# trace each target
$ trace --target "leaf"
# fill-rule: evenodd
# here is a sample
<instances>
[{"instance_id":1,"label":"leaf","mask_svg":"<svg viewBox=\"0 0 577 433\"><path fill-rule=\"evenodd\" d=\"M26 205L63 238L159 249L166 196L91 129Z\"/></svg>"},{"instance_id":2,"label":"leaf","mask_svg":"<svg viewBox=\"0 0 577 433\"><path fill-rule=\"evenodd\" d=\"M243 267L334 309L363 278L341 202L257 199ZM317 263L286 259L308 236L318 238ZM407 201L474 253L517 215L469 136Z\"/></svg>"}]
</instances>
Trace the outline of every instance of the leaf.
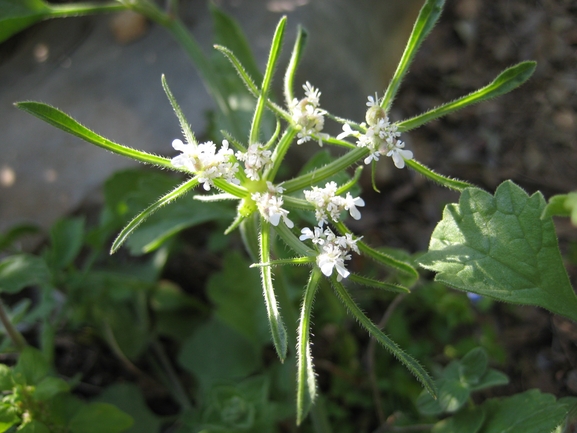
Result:
<instances>
[{"instance_id":1,"label":"leaf","mask_svg":"<svg viewBox=\"0 0 577 433\"><path fill-rule=\"evenodd\" d=\"M478 383L472 386L471 387L471 392L476 391L496 386L505 385L509 383L509 379L507 375L501 372L494 369L489 369L480 379Z\"/></svg>"},{"instance_id":2,"label":"leaf","mask_svg":"<svg viewBox=\"0 0 577 433\"><path fill-rule=\"evenodd\" d=\"M83 244L84 228L84 218L68 218L60 220L53 225L50 231L50 238L51 240L50 247L47 253L47 262L56 270L62 269L70 265L79 253Z\"/></svg>"},{"instance_id":3,"label":"leaf","mask_svg":"<svg viewBox=\"0 0 577 433\"><path fill-rule=\"evenodd\" d=\"M418 127L424 124L453 112L474 104L508 93L521 85L529 79L533 73L536 67L536 62L532 61L526 61L520 63L505 70L500 74L488 85L456 100L432 109L424 113L398 123L397 125L400 132L404 132Z\"/></svg>"},{"instance_id":4,"label":"leaf","mask_svg":"<svg viewBox=\"0 0 577 433\"><path fill-rule=\"evenodd\" d=\"M262 294L259 274L257 270L249 268L249 264L239 253L231 253L224 257L222 270L211 277L207 285L207 295L215 307L215 312L219 319L259 347L270 343L270 332L267 323L267 316L262 300Z\"/></svg>"},{"instance_id":5,"label":"leaf","mask_svg":"<svg viewBox=\"0 0 577 433\"><path fill-rule=\"evenodd\" d=\"M16 293L26 287L33 285L38 285L49 282L51 277L49 270L44 260L39 257L26 254L20 254L6 258L0 262L0 292L11 293Z\"/></svg>"},{"instance_id":6,"label":"leaf","mask_svg":"<svg viewBox=\"0 0 577 433\"><path fill-rule=\"evenodd\" d=\"M57 394L69 391L70 387L67 382L59 378L53 377L46 377L38 383L35 388L34 393L34 398L39 401L43 401L48 400L52 398Z\"/></svg>"},{"instance_id":7,"label":"leaf","mask_svg":"<svg viewBox=\"0 0 577 433\"><path fill-rule=\"evenodd\" d=\"M0 431L5 432L9 430L12 426L20 422L20 418L16 414L13 406L14 405L0 402Z\"/></svg>"},{"instance_id":8,"label":"leaf","mask_svg":"<svg viewBox=\"0 0 577 433\"><path fill-rule=\"evenodd\" d=\"M405 352L392 340L375 325L362 311L350 296L343 284L337 281L335 276L331 282L338 296L349 311L369 333L373 337L386 349L398 359L419 381L431 396L435 398L437 394L434 382L424 368L413 358Z\"/></svg>"},{"instance_id":9,"label":"leaf","mask_svg":"<svg viewBox=\"0 0 577 433\"><path fill-rule=\"evenodd\" d=\"M551 197L541 217L545 218L553 216L571 217L571 221L574 226L577 226L577 192L573 192L566 194L558 195Z\"/></svg>"},{"instance_id":10,"label":"leaf","mask_svg":"<svg viewBox=\"0 0 577 433\"><path fill-rule=\"evenodd\" d=\"M132 417L111 404L96 402L82 407L71 420L69 426L71 433L100 433L104 432L111 433L117 433L124 432L133 425L134 421Z\"/></svg>"},{"instance_id":11,"label":"leaf","mask_svg":"<svg viewBox=\"0 0 577 433\"><path fill-rule=\"evenodd\" d=\"M280 360L284 362L287 352L287 337L286 328L280 311L272 281L272 271L270 266L259 267L261 277L263 292L269 325L275 349ZM270 224L261 215L260 220L259 249L260 263L266 263L270 262Z\"/></svg>"},{"instance_id":12,"label":"leaf","mask_svg":"<svg viewBox=\"0 0 577 433\"><path fill-rule=\"evenodd\" d=\"M441 14L445 0L427 0L421 9L414 26L400 61L392 79L387 89L381 105L387 111L388 111L401 83L401 82L408 70L409 66L421 45L435 25Z\"/></svg>"},{"instance_id":13,"label":"leaf","mask_svg":"<svg viewBox=\"0 0 577 433\"><path fill-rule=\"evenodd\" d=\"M436 424L431 431L431 433L477 433L482 426L485 419L485 414L483 408L479 407L475 407L471 408L466 408L458 412L452 417L444 419Z\"/></svg>"},{"instance_id":14,"label":"leaf","mask_svg":"<svg viewBox=\"0 0 577 433\"><path fill-rule=\"evenodd\" d=\"M129 429L124 432L129 433L158 433L161 425L161 418L151 411L148 407L143 397L142 393L136 385L129 383L118 383L107 388L97 397L100 402L112 404L116 407L132 417L135 423Z\"/></svg>"},{"instance_id":15,"label":"leaf","mask_svg":"<svg viewBox=\"0 0 577 433\"><path fill-rule=\"evenodd\" d=\"M184 182L174 189L160 198L137 215L125 226L114 241L110 251L111 254L117 251L120 247L137 228L151 215L164 206L184 195L193 188L198 185L198 178L194 177Z\"/></svg>"},{"instance_id":16,"label":"leaf","mask_svg":"<svg viewBox=\"0 0 577 433\"><path fill-rule=\"evenodd\" d=\"M467 188L462 194L458 204L450 204L445 207L442 220L432 234L428 252L419 259L420 266L438 273L434 279L458 289L506 302L539 306L577 321L577 298L572 288L560 254L553 223L550 218L540 219L546 204L540 192L530 197L519 187L509 180L499 186L494 196L478 188Z\"/></svg>"},{"instance_id":17,"label":"leaf","mask_svg":"<svg viewBox=\"0 0 577 433\"><path fill-rule=\"evenodd\" d=\"M469 385L474 385L478 384L481 378L486 373L488 362L488 357L484 349L477 347L468 352L461 360L459 369L460 381Z\"/></svg>"},{"instance_id":18,"label":"leaf","mask_svg":"<svg viewBox=\"0 0 577 433\"><path fill-rule=\"evenodd\" d=\"M307 415L315 401L317 390L316 379L314 370L310 344L310 336L311 316L314 299L318 286L321 275L320 270L315 267L312 271L304 294L301 309L298 331L297 354L297 425L300 425Z\"/></svg>"},{"instance_id":19,"label":"leaf","mask_svg":"<svg viewBox=\"0 0 577 433\"><path fill-rule=\"evenodd\" d=\"M180 107L173 95L166 81L164 73L161 77L162 86L168 98L179 121L181 128L183 134L187 143L190 144L196 144L197 142L193 132Z\"/></svg>"},{"instance_id":20,"label":"leaf","mask_svg":"<svg viewBox=\"0 0 577 433\"><path fill-rule=\"evenodd\" d=\"M203 389L207 390L216 383L242 379L257 371L261 366L262 362L260 350L250 341L214 317L202 325L184 342L178 357L179 364L194 375Z\"/></svg>"},{"instance_id":21,"label":"leaf","mask_svg":"<svg viewBox=\"0 0 577 433\"><path fill-rule=\"evenodd\" d=\"M16 103L16 107L62 130L78 137L90 143L115 153L138 161L143 163L157 165L166 169L176 170L169 159L133 149L111 141L99 135L82 125L65 113L52 106L38 102L28 101Z\"/></svg>"},{"instance_id":22,"label":"leaf","mask_svg":"<svg viewBox=\"0 0 577 433\"><path fill-rule=\"evenodd\" d=\"M41 231L40 227L36 225L24 223L10 227L6 233L0 235L0 251L6 250L11 247L20 239L29 235L34 235L40 233Z\"/></svg>"},{"instance_id":23,"label":"leaf","mask_svg":"<svg viewBox=\"0 0 577 433\"><path fill-rule=\"evenodd\" d=\"M482 405L486 414L486 420L480 433L538 433L551 432L564 421L566 414L566 405L556 402L554 395L542 393L536 389L506 398L496 398L488 400Z\"/></svg>"},{"instance_id":24,"label":"leaf","mask_svg":"<svg viewBox=\"0 0 577 433\"><path fill-rule=\"evenodd\" d=\"M44 356L39 350L27 345L21 352L17 363L13 370L13 379L18 383L28 385L35 385L45 378L49 371L49 365Z\"/></svg>"},{"instance_id":25,"label":"leaf","mask_svg":"<svg viewBox=\"0 0 577 433\"><path fill-rule=\"evenodd\" d=\"M285 103L288 107L294 98L294 91L293 86L294 78L308 39L308 33L299 25L297 29L297 34L287 69L284 78L284 91Z\"/></svg>"},{"instance_id":26,"label":"leaf","mask_svg":"<svg viewBox=\"0 0 577 433\"><path fill-rule=\"evenodd\" d=\"M37 22L41 21L50 14L50 7L40 0L0 0L0 43L13 35Z\"/></svg>"},{"instance_id":27,"label":"leaf","mask_svg":"<svg viewBox=\"0 0 577 433\"><path fill-rule=\"evenodd\" d=\"M19 433L51 433L50 429L45 424L40 421L36 420L32 420L32 421L22 425L18 430Z\"/></svg>"}]
</instances>

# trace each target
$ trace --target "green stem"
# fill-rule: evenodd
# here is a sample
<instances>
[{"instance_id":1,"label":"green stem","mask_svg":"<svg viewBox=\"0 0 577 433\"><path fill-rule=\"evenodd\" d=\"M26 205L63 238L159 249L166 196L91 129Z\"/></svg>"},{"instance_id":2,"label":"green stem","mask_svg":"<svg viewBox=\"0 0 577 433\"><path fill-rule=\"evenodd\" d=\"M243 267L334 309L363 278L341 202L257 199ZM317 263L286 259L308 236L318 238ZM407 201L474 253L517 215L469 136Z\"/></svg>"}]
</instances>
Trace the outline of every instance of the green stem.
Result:
<instances>
[{"instance_id":1,"label":"green stem","mask_svg":"<svg viewBox=\"0 0 577 433\"><path fill-rule=\"evenodd\" d=\"M127 9L127 6L120 4L117 1L112 3L101 4L87 3L63 4L58 5L54 4L49 6L50 9L49 18L59 18L77 16L88 15L102 13L119 12Z\"/></svg>"},{"instance_id":2,"label":"green stem","mask_svg":"<svg viewBox=\"0 0 577 433\"><path fill-rule=\"evenodd\" d=\"M297 129L291 126L287 128L287 129L281 138L273 153L272 158L273 163L270 169L264 173L263 179L273 181L296 134L297 134Z\"/></svg>"},{"instance_id":3,"label":"green stem","mask_svg":"<svg viewBox=\"0 0 577 433\"><path fill-rule=\"evenodd\" d=\"M330 177L344 170L350 166L365 158L369 154L369 150L363 146L358 148L354 149L330 163L318 169L283 183L283 187L286 194L303 189Z\"/></svg>"},{"instance_id":4,"label":"green stem","mask_svg":"<svg viewBox=\"0 0 577 433\"><path fill-rule=\"evenodd\" d=\"M20 332L14 327L7 314L5 310L3 302L0 299L0 321L4 327L9 337L12 341L19 353L27 346L27 342Z\"/></svg>"}]
</instances>

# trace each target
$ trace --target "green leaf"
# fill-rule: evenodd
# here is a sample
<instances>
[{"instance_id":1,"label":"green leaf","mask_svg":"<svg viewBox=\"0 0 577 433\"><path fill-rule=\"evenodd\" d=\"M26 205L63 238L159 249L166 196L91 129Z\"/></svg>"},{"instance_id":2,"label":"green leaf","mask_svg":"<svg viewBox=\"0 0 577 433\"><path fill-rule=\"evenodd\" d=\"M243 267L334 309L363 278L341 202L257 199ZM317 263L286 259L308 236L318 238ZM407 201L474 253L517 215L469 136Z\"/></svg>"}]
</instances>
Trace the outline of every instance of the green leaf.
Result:
<instances>
[{"instance_id":1,"label":"green leaf","mask_svg":"<svg viewBox=\"0 0 577 433\"><path fill-rule=\"evenodd\" d=\"M487 354L483 348L477 347L468 352L461 360L459 369L460 381L469 385L474 385L478 384L481 378L486 372L488 364L488 358Z\"/></svg>"},{"instance_id":2,"label":"green leaf","mask_svg":"<svg viewBox=\"0 0 577 433\"><path fill-rule=\"evenodd\" d=\"M161 77L162 86L168 98L179 121L183 135L185 139L188 144L193 144L197 143L196 139L192 130L182 111L180 107L169 88L164 73Z\"/></svg>"},{"instance_id":3,"label":"green leaf","mask_svg":"<svg viewBox=\"0 0 577 433\"><path fill-rule=\"evenodd\" d=\"M465 408L454 415L441 421L436 424L431 431L431 433L477 433L481 428L485 419L485 414L483 408L479 407L474 407L472 408Z\"/></svg>"},{"instance_id":4,"label":"green leaf","mask_svg":"<svg viewBox=\"0 0 577 433\"><path fill-rule=\"evenodd\" d=\"M129 383L119 383L106 388L98 397L98 401L111 404L131 416L134 420L134 424L124 433L158 433L162 422L161 418L150 410L147 405L140 390L136 385Z\"/></svg>"},{"instance_id":5,"label":"green leaf","mask_svg":"<svg viewBox=\"0 0 577 433\"><path fill-rule=\"evenodd\" d=\"M45 424L40 421L36 420L33 420L23 425L18 429L18 433L51 433L50 429Z\"/></svg>"},{"instance_id":6,"label":"green leaf","mask_svg":"<svg viewBox=\"0 0 577 433\"><path fill-rule=\"evenodd\" d=\"M437 272L435 279L458 289L506 302L539 306L577 321L577 297L572 288L559 251L554 225L551 219L540 219L546 205L541 193L536 193L530 197L519 187L509 180L499 186L494 196L478 188L467 188L462 194L458 204L450 204L445 207L442 220L432 234L428 252L418 260L424 268Z\"/></svg>"},{"instance_id":7,"label":"green leaf","mask_svg":"<svg viewBox=\"0 0 577 433\"><path fill-rule=\"evenodd\" d=\"M40 0L0 0L0 43L20 31L25 29L35 23L42 20L49 15L50 7Z\"/></svg>"},{"instance_id":8,"label":"green leaf","mask_svg":"<svg viewBox=\"0 0 577 433\"><path fill-rule=\"evenodd\" d=\"M473 187L470 183L447 177L439 174L422 164L414 160L405 160L407 166L431 180L447 188L452 189L457 191L461 191L468 187Z\"/></svg>"},{"instance_id":9,"label":"green leaf","mask_svg":"<svg viewBox=\"0 0 577 433\"><path fill-rule=\"evenodd\" d=\"M0 392L3 391L8 391L12 389L14 384L13 376L12 375L12 371L8 366L4 364L0 364Z\"/></svg>"},{"instance_id":10,"label":"green leaf","mask_svg":"<svg viewBox=\"0 0 577 433\"><path fill-rule=\"evenodd\" d=\"M200 385L205 390L209 390L214 383L242 379L257 371L262 365L261 352L251 341L213 317L197 329L184 343L178 357L179 364L186 370L194 374Z\"/></svg>"},{"instance_id":11,"label":"green leaf","mask_svg":"<svg viewBox=\"0 0 577 433\"><path fill-rule=\"evenodd\" d=\"M14 380L18 383L28 385L37 385L40 381L46 377L49 371L50 367L43 354L37 349L27 345L21 352L17 363L13 370L13 374Z\"/></svg>"},{"instance_id":12,"label":"green leaf","mask_svg":"<svg viewBox=\"0 0 577 433\"><path fill-rule=\"evenodd\" d=\"M16 107L62 130L78 137L90 143L115 153L138 161L143 163L157 165L166 169L176 170L168 158L161 157L118 144L107 139L86 128L71 117L65 113L52 106L38 102L29 101L16 103Z\"/></svg>"},{"instance_id":13,"label":"green leaf","mask_svg":"<svg viewBox=\"0 0 577 433\"><path fill-rule=\"evenodd\" d=\"M419 412L425 415L438 415L444 413L453 413L460 409L467 401L470 395L470 391L468 387L459 380L454 378L444 378L437 381L438 393L438 398L434 399L429 393L423 391L418 398L416 404Z\"/></svg>"},{"instance_id":14,"label":"green leaf","mask_svg":"<svg viewBox=\"0 0 577 433\"><path fill-rule=\"evenodd\" d=\"M397 125L400 132L404 132L418 127L424 124L453 112L474 104L505 94L520 86L530 78L536 67L536 62L532 61L525 61L507 69L500 74L488 85L456 100L430 110L422 114L398 123Z\"/></svg>"},{"instance_id":15,"label":"green leaf","mask_svg":"<svg viewBox=\"0 0 577 433\"><path fill-rule=\"evenodd\" d=\"M274 346L280 361L284 362L287 352L287 337L286 328L280 311L272 281L272 271L270 266L259 267L261 276L262 286L266 309ZM270 262L270 224L261 215L260 222L259 247L260 263L266 263Z\"/></svg>"},{"instance_id":16,"label":"green leaf","mask_svg":"<svg viewBox=\"0 0 577 433\"><path fill-rule=\"evenodd\" d=\"M405 352L373 323L362 311L350 296L343 284L337 281L335 276L331 282L338 296L349 311L369 333L372 336L386 349L398 359L419 381L433 398L437 396L435 385L432 379L423 367L413 358Z\"/></svg>"},{"instance_id":17,"label":"green leaf","mask_svg":"<svg viewBox=\"0 0 577 433\"><path fill-rule=\"evenodd\" d=\"M270 343L270 332L267 323L267 315L263 304L259 272L255 269L250 269L247 261L239 253L231 253L224 257L222 270L211 277L207 285L207 294L210 300L215 306L215 312L219 319L259 347Z\"/></svg>"},{"instance_id":18,"label":"green leaf","mask_svg":"<svg viewBox=\"0 0 577 433\"><path fill-rule=\"evenodd\" d=\"M111 433L117 433L124 432L133 425L134 421L132 417L111 404L96 402L82 407L71 420L69 426L71 433L100 433L104 432Z\"/></svg>"},{"instance_id":19,"label":"green leaf","mask_svg":"<svg viewBox=\"0 0 577 433\"><path fill-rule=\"evenodd\" d=\"M315 267L312 271L304 294L301 309L298 331L297 354L297 425L300 425L307 415L315 401L316 395L316 381L310 345L310 336L311 316L314 299L318 286L321 275L319 268Z\"/></svg>"},{"instance_id":20,"label":"green leaf","mask_svg":"<svg viewBox=\"0 0 577 433\"><path fill-rule=\"evenodd\" d=\"M501 372L494 369L489 369L479 380L477 384L470 386L471 392L476 391L492 387L497 386L505 385L509 383L509 379L507 375Z\"/></svg>"},{"instance_id":21,"label":"green leaf","mask_svg":"<svg viewBox=\"0 0 577 433\"><path fill-rule=\"evenodd\" d=\"M53 225L50 231L50 238L51 240L50 247L47 253L47 261L51 267L57 270L62 269L70 265L76 257L82 248L84 236L84 218L69 218L60 220Z\"/></svg>"},{"instance_id":22,"label":"green leaf","mask_svg":"<svg viewBox=\"0 0 577 433\"><path fill-rule=\"evenodd\" d=\"M249 143L251 144L259 142L259 133L263 114L274 73L280 54L282 46L282 42L284 37L284 29L286 25L286 15L279 22L276 28L273 38L265 72L253 117L249 137Z\"/></svg>"},{"instance_id":23,"label":"green leaf","mask_svg":"<svg viewBox=\"0 0 577 433\"><path fill-rule=\"evenodd\" d=\"M170 192L163 196L132 219L124 229L119 233L112 246L110 253L112 254L118 250L118 249L139 226L151 215L158 210L186 193L193 188L198 185L198 178L194 177L183 183Z\"/></svg>"},{"instance_id":24,"label":"green leaf","mask_svg":"<svg viewBox=\"0 0 577 433\"><path fill-rule=\"evenodd\" d=\"M31 235L37 234L41 232L40 226L24 223L10 227L5 233L0 235L0 251L5 250L11 247L21 238Z\"/></svg>"},{"instance_id":25,"label":"green leaf","mask_svg":"<svg viewBox=\"0 0 577 433\"><path fill-rule=\"evenodd\" d=\"M348 280L361 285L388 291L395 293L410 293L409 289L403 286L395 284L388 283L376 280L363 276L356 274L351 274L347 277Z\"/></svg>"},{"instance_id":26,"label":"green leaf","mask_svg":"<svg viewBox=\"0 0 577 433\"><path fill-rule=\"evenodd\" d=\"M561 195L557 195L550 198L548 203L542 215L542 218L546 218L556 216L571 217L571 221L573 225L577 226L577 192L573 192Z\"/></svg>"},{"instance_id":27,"label":"green leaf","mask_svg":"<svg viewBox=\"0 0 577 433\"><path fill-rule=\"evenodd\" d=\"M17 415L14 407L12 404L2 403L0 401L0 431L5 432L11 427L21 421Z\"/></svg>"},{"instance_id":28,"label":"green leaf","mask_svg":"<svg viewBox=\"0 0 577 433\"><path fill-rule=\"evenodd\" d=\"M297 29L297 34L291 55L291 56L284 78L284 94L286 106L289 106L292 102L294 98L294 92L293 83L295 74L301 59L307 42L308 36L307 32L299 25Z\"/></svg>"},{"instance_id":29,"label":"green leaf","mask_svg":"<svg viewBox=\"0 0 577 433\"><path fill-rule=\"evenodd\" d=\"M51 277L49 270L44 260L39 257L26 254L21 254L8 257L0 262L0 292L11 293L16 293L26 287L33 285L38 285L49 282Z\"/></svg>"},{"instance_id":30,"label":"green leaf","mask_svg":"<svg viewBox=\"0 0 577 433\"><path fill-rule=\"evenodd\" d=\"M496 398L488 400L481 406L485 409L486 420L480 433L538 433L551 432L563 422L567 413L565 405L555 401L555 396L543 393L538 390L535 389L506 398Z\"/></svg>"},{"instance_id":31,"label":"green leaf","mask_svg":"<svg viewBox=\"0 0 577 433\"><path fill-rule=\"evenodd\" d=\"M409 66L422 43L426 38L436 23L441 14L445 0L427 0L421 9L413 28L403 54L392 79L387 89L381 105L387 111L388 111L401 83L401 82L408 70Z\"/></svg>"},{"instance_id":32,"label":"green leaf","mask_svg":"<svg viewBox=\"0 0 577 433\"><path fill-rule=\"evenodd\" d=\"M48 400L52 398L57 394L69 391L70 387L67 382L59 378L53 377L46 377L39 382L36 386L34 393L34 398L39 401Z\"/></svg>"}]
</instances>

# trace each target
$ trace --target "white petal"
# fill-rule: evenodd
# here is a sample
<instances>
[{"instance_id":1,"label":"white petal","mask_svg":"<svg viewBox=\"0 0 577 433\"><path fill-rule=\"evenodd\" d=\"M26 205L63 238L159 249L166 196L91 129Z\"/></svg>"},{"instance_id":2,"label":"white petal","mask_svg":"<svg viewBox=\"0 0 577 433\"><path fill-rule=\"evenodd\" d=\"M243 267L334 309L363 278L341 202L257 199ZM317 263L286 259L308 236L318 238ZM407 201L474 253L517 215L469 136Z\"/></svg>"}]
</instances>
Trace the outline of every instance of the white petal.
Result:
<instances>
[{"instance_id":1,"label":"white petal","mask_svg":"<svg viewBox=\"0 0 577 433\"><path fill-rule=\"evenodd\" d=\"M269 222L274 226L278 226L278 225L280 221L281 214L277 213L275 213L269 216Z\"/></svg>"}]
</instances>

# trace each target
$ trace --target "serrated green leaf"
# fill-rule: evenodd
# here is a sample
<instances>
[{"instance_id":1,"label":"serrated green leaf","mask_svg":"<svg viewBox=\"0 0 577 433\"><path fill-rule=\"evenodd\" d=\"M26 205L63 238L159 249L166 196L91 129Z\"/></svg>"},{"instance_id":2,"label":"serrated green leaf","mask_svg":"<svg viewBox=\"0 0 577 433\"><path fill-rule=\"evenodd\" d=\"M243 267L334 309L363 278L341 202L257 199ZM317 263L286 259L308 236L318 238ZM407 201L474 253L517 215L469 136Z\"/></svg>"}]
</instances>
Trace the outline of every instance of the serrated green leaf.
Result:
<instances>
[{"instance_id":1,"label":"serrated green leaf","mask_svg":"<svg viewBox=\"0 0 577 433\"><path fill-rule=\"evenodd\" d=\"M475 407L473 408L465 408L456 413L454 416L444 419L436 424L431 431L431 433L477 433L482 426L485 419L484 411L482 407Z\"/></svg>"},{"instance_id":2,"label":"serrated green leaf","mask_svg":"<svg viewBox=\"0 0 577 433\"><path fill-rule=\"evenodd\" d=\"M400 132L404 132L418 127L424 124L453 112L474 104L502 95L520 86L530 78L536 67L536 62L530 61L526 61L506 69L500 74L488 85L456 100L432 109L424 113L398 123L397 125Z\"/></svg>"},{"instance_id":3,"label":"serrated green leaf","mask_svg":"<svg viewBox=\"0 0 577 433\"><path fill-rule=\"evenodd\" d=\"M551 219L540 219L546 204L541 193L536 193L530 197L519 187L509 180L499 186L494 196L478 188L467 188L462 194L458 204L447 205L443 213L443 218L433 232L428 252L419 259L420 266L438 273L434 279L459 289L506 302L539 306L577 321L577 297L572 288L559 251L554 225Z\"/></svg>"},{"instance_id":4,"label":"serrated green leaf","mask_svg":"<svg viewBox=\"0 0 577 433\"><path fill-rule=\"evenodd\" d=\"M8 257L0 262L0 292L11 293L16 293L28 286L46 283L50 281L51 275L45 261L40 257L24 254L21 254Z\"/></svg>"},{"instance_id":5,"label":"serrated green leaf","mask_svg":"<svg viewBox=\"0 0 577 433\"><path fill-rule=\"evenodd\" d=\"M538 390L535 389L506 398L495 398L486 401L483 405L486 415L486 420L480 433L538 433L551 432L564 421L567 413L565 405L558 403L553 395L542 393Z\"/></svg>"},{"instance_id":6,"label":"serrated green leaf","mask_svg":"<svg viewBox=\"0 0 577 433\"><path fill-rule=\"evenodd\" d=\"M96 402L82 407L71 420L69 426L71 433L100 433L104 432L111 433L117 433L124 432L133 425L134 421L132 417L111 404Z\"/></svg>"},{"instance_id":7,"label":"serrated green leaf","mask_svg":"<svg viewBox=\"0 0 577 433\"><path fill-rule=\"evenodd\" d=\"M166 169L176 170L169 159L133 149L111 141L97 134L84 126L65 113L52 106L38 102L28 101L16 103L16 107L62 130L78 137L90 143L115 153L138 161L143 163L157 165Z\"/></svg>"},{"instance_id":8,"label":"serrated green leaf","mask_svg":"<svg viewBox=\"0 0 577 433\"><path fill-rule=\"evenodd\" d=\"M42 20L49 15L50 7L40 0L0 0L0 43L20 31L25 29L35 23Z\"/></svg>"},{"instance_id":9,"label":"serrated green leaf","mask_svg":"<svg viewBox=\"0 0 577 433\"><path fill-rule=\"evenodd\" d=\"M486 372L488 364L488 356L484 349L477 347L468 352L461 360L459 370L460 380L468 385L474 385L478 384L481 378Z\"/></svg>"}]
</instances>

